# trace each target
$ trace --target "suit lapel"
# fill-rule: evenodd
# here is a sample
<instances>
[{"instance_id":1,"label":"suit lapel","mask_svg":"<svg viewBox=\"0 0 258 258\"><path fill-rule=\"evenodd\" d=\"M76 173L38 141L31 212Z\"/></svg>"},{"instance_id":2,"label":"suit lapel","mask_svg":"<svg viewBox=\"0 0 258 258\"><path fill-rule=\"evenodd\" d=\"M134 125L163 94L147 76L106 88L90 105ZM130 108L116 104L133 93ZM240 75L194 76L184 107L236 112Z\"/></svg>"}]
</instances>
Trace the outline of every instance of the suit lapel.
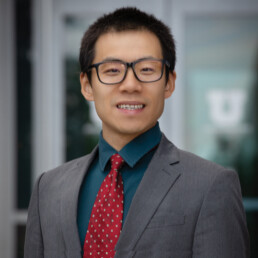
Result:
<instances>
[{"instance_id":1,"label":"suit lapel","mask_svg":"<svg viewBox=\"0 0 258 258\"><path fill-rule=\"evenodd\" d=\"M151 161L137 190L133 199L127 216L118 242L116 246L117 253L118 255L120 250L132 250L149 222L165 196L180 175L180 173L173 168L173 165L179 162L178 152L174 145L167 140L163 134L162 139L158 148Z\"/></svg>"},{"instance_id":2,"label":"suit lapel","mask_svg":"<svg viewBox=\"0 0 258 258\"><path fill-rule=\"evenodd\" d=\"M79 159L72 169L70 171L66 171L67 176L64 185L64 189L61 199L61 220L63 236L66 247L66 250L68 257L81 257L81 247L78 230L77 223L77 214L78 198L81 185L91 163L94 158L97 151L97 146L91 153L83 158Z\"/></svg>"}]
</instances>

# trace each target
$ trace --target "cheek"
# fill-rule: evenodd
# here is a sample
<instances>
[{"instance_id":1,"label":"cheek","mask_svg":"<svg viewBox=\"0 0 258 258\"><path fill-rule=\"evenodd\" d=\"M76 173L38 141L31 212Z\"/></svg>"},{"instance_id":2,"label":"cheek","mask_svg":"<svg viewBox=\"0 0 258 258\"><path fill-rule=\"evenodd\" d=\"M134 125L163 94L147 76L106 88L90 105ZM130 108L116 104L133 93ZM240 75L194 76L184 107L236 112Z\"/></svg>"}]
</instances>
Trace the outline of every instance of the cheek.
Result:
<instances>
[{"instance_id":1,"label":"cheek","mask_svg":"<svg viewBox=\"0 0 258 258\"><path fill-rule=\"evenodd\" d=\"M162 113L164 109L165 101L165 96L164 92L158 92L156 96L155 101L153 104L154 104L153 107L154 111L152 112L157 112L155 113L159 116L161 116Z\"/></svg>"},{"instance_id":2,"label":"cheek","mask_svg":"<svg viewBox=\"0 0 258 258\"><path fill-rule=\"evenodd\" d=\"M154 108L156 107L158 109L163 107L164 106L165 96L165 91L163 90L159 90L161 91L157 91L152 94L153 98L152 98L153 100Z\"/></svg>"},{"instance_id":3,"label":"cheek","mask_svg":"<svg viewBox=\"0 0 258 258\"><path fill-rule=\"evenodd\" d=\"M99 116L99 117L104 118L110 114L111 110L111 103L108 93L102 92L96 92L95 90L94 95L94 102L96 111Z\"/></svg>"},{"instance_id":4,"label":"cheek","mask_svg":"<svg viewBox=\"0 0 258 258\"><path fill-rule=\"evenodd\" d=\"M107 107L105 104L105 100L101 100L95 99L95 107L96 111L98 114L99 115L104 114L102 113L108 112Z\"/></svg>"}]
</instances>

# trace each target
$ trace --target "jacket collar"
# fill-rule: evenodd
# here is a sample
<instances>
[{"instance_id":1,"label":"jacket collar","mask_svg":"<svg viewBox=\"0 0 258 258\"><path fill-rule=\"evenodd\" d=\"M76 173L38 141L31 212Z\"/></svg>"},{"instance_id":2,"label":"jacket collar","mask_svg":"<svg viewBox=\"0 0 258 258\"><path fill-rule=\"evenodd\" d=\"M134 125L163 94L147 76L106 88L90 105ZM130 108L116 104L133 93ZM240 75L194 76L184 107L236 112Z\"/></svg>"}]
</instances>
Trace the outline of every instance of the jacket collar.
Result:
<instances>
[{"instance_id":1,"label":"jacket collar","mask_svg":"<svg viewBox=\"0 0 258 258\"><path fill-rule=\"evenodd\" d=\"M150 163L148 168L145 173L133 199L116 247L118 258L119 252L129 251L133 250L143 232L163 199L173 185L180 176L180 172L176 168L176 164L179 163L179 150L163 135L159 146Z\"/></svg>"},{"instance_id":2,"label":"jacket collar","mask_svg":"<svg viewBox=\"0 0 258 258\"><path fill-rule=\"evenodd\" d=\"M65 184L66 189L62 192L61 203L61 226L63 234L63 238L65 243L67 256L70 257L77 258L81 257L81 247L78 230L77 223L77 212L78 198L81 185L90 165L92 162L97 152L98 148L97 145L90 154L76 160L73 167L68 171L66 172L67 176Z\"/></svg>"}]
</instances>

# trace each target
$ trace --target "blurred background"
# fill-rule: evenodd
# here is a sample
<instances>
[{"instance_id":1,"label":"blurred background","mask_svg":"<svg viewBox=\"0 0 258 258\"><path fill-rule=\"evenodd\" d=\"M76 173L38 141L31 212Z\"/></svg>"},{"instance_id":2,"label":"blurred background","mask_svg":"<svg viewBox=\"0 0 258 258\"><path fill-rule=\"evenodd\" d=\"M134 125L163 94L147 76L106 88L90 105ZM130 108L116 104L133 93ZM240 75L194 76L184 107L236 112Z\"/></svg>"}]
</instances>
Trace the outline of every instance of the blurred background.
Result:
<instances>
[{"instance_id":1,"label":"blurred background","mask_svg":"<svg viewBox=\"0 0 258 258\"><path fill-rule=\"evenodd\" d=\"M59 165L64 162L88 153L97 142L101 125L90 103L85 102L80 93L78 55L82 35L89 25L99 16L122 6L135 6L156 16L170 26L176 40L178 62L176 66L177 77L176 90L172 98L166 102L166 109L160 122L162 130L179 147L195 153L205 158L236 170L240 178L251 241L252 257L258 257L258 75L258 2L250 0L159 0L109 0L0 0L0 258L22 258L25 228L29 199L35 179L44 171Z\"/></svg>"}]
</instances>

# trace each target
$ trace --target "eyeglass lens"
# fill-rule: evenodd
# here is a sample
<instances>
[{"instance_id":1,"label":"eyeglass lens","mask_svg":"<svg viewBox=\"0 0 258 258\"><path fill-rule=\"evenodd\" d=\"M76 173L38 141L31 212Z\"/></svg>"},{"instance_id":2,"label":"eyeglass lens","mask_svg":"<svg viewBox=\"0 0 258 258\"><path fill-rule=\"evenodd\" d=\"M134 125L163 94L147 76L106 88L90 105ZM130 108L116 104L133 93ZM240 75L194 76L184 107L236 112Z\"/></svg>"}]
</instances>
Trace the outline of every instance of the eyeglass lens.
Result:
<instances>
[{"instance_id":1,"label":"eyeglass lens","mask_svg":"<svg viewBox=\"0 0 258 258\"><path fill-rule=\"evenodd\" d=\"M141 60L143 61L136 62L133 67L135 74L140 81L145 82L150 82L154 81L159 80L162 74L163 63L159 60ZM121 82L124 78L127 69L127 65L125 63L118 61L109 61L111 62L106 62L99 65L98 70L100 80L104 83L112 84L113 83L117 83Z\"/></svg>"}]
</instances>

